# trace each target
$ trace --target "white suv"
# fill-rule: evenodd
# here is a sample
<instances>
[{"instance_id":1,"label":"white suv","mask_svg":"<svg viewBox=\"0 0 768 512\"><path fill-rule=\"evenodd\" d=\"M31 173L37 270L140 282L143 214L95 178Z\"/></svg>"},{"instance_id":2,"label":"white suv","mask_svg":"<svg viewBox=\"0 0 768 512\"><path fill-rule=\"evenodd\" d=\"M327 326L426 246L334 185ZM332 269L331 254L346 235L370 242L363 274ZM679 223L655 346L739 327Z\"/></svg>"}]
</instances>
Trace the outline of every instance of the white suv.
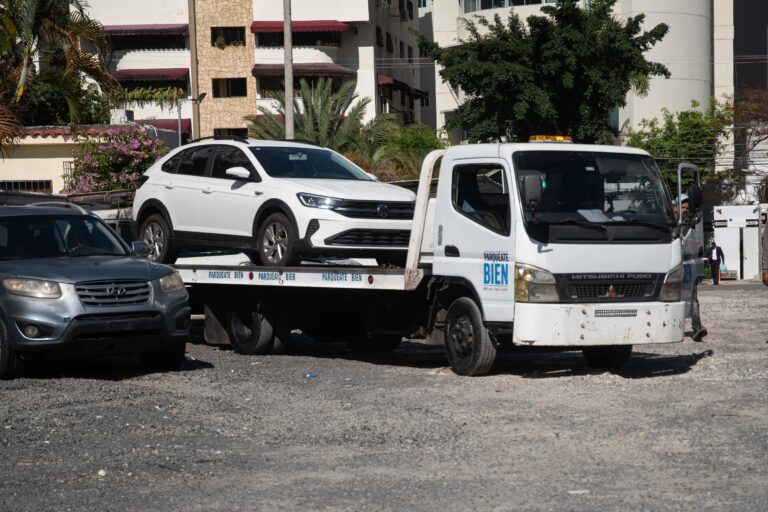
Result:
<instances>
[{"instance_id":1,"label":"white suv","mask_svg":"<svg viewBox=\"0 0 768 512\"><path fill-rule=\"evenodd\" d=\"M145 181L136 192L133 208L133 224L136 235L152 247L151 260L172 264L179 249L235 249L244 251L254 262L267 266L283 266L297 263L303 257L326 256L373 257L392 262L403 260L407 250L416 196L405 188L379 182L348 160L334 151L304 143L217 137L176 148L144 172Z\"/></svg>"}]
</instances>

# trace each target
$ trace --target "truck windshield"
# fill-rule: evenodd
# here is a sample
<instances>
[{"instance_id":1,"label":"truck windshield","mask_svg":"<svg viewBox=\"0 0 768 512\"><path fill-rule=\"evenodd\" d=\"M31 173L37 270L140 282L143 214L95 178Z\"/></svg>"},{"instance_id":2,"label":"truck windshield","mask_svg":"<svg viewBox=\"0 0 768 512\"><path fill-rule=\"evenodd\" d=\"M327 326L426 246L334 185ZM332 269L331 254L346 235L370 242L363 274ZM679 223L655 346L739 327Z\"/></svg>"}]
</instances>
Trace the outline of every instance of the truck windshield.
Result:
<instances>
[{"instance_id":1,"label":"truck windshield","mask_svg":"<svg viewBox=\"0 0 768 512\"><path fill-rule=\"evenodd\" d=\"M540 204L533 207L524 204L524 217L528 224L533 223L550 226L549 232L559 233L552 226L567 226L567 237L611 238L617 229L629 228L642 237L648 235L637 230L638 226L653 231L671 233L676 224L669 192L653 159L645 155L557 150L559 151L525 151L515 153L513 158L519 184L526 175L541 176L544 190Z\"/></svg>"},{"instance_id":2,"label":"truck windshield","mask_svg":"<svg viewBox=\"0 0 768 512\"><path fill-rule=\"evenodd\" d=\"M331 179L373 181L362 169L337 153L326 149L319 148L285 147L265 146L267 147L250 147L252 152L269 176L279 178Z\"/></svg>"},{"instance_id":3,"label":"truck windshield","mask_svg":"<svg viewBox=\"0 0 768 512\"><path fill-rule=\"evenodd\" d=\"M108 227L96 219L86 216L35 216L24 216L0 218L0 260L8 260L105 255L110 256L123 256L127 254L125 249Z\"/></svg>"}]
</instances>

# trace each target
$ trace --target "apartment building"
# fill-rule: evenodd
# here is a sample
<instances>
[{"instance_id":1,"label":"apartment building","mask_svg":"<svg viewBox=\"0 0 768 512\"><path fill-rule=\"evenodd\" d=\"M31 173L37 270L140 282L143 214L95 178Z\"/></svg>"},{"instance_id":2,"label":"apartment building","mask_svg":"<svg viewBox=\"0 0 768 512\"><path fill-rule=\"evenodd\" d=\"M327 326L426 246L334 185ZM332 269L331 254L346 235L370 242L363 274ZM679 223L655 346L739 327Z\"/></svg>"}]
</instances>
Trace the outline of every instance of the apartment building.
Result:
<instances>
[{"instance_id":1,"label":"apartment building","mask_svg":"<svg viewBox=\"0 0 768 512\"><path fill-rule=\"evenodd\" d=\"M119 106L133 113L133 120L145 122L156 127L177 131L179 114L174 97L181 96L181 131L188 137L192 131L193 106L191 100L191 46L189 32L188 0L178 0L118 2L114 0L89 0L87 8L89 16L102 24L111 42L110 69L132 99Z\"/></svg>"}]
</instances>

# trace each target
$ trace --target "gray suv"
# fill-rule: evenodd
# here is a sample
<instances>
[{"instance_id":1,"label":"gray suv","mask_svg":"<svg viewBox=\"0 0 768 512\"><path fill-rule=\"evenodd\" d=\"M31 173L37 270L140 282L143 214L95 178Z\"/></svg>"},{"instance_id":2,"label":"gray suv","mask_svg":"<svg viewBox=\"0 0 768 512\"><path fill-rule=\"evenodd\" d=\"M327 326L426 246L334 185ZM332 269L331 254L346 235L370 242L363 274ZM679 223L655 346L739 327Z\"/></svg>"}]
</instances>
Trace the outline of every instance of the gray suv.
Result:
<instances>
[{"instance_id":1,"label":"gray suv","mask_svg":"<svg viewBox=\"0 0 768 512\"><path fill-rule=\"evenodd\" d=\"M91 354L138 352L146 367L155 370L174 370L182 363L190 325L190 310L187 291L179 275L172 268L151 262L140 256L148 254L149 248L144 242L135 242L131 248L99 219L78 207L37 206L0 207L0 379L19 375L23 360L37 355L61 352Z\"/></svg>"}]
</instances>

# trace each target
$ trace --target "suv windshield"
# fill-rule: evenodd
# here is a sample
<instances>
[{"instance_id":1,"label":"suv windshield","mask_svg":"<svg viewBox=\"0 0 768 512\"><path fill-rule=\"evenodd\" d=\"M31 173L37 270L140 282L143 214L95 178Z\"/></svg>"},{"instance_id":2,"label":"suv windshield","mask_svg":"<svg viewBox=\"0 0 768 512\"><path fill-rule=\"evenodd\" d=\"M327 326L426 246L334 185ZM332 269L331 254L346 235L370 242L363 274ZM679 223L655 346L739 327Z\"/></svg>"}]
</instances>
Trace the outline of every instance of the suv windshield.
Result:
<instances>
[{"instance_id":1,"label":"suv windshield","mask_svg":"<svg viewBox=\"0 0 768 512\"><path fill-rule=\"evenodd\" d=\"M588 225L618 227L622 225L641 225L671 229L675 224L671 198L669 192L653 159L645 155L567 151L525 151L514 154L514 162L519 184L526 175L541 176L544 189L541 201L534 210L529 205L524 206L525 219L550 224Z\"/></svg>"},{"instance_id":2,"label":"suv windshield","mask_svg":"<svg viewBox=\"0 0 768 512\"><path fill-rule=\"evenodd\" d=\"M87 216L35 216L0 217L0 260L30 259L39 258L88 256L98 255L123 256L127 254L126 250L109 228L97 219Z\"/></svg>"},{"instance_id":3,"label":"suv windshield","mask_svg":"<svg viewBox=\"0 0 768 512\"><path fill-rule=\"evenodd\" d=\"M340 155L330 150L318 148L286 147L276 147L250 147L251 150L268 175L272 177L285 178L329 179L350 180L373 181L364 171Z\"/></svg>"}]
</instances>

